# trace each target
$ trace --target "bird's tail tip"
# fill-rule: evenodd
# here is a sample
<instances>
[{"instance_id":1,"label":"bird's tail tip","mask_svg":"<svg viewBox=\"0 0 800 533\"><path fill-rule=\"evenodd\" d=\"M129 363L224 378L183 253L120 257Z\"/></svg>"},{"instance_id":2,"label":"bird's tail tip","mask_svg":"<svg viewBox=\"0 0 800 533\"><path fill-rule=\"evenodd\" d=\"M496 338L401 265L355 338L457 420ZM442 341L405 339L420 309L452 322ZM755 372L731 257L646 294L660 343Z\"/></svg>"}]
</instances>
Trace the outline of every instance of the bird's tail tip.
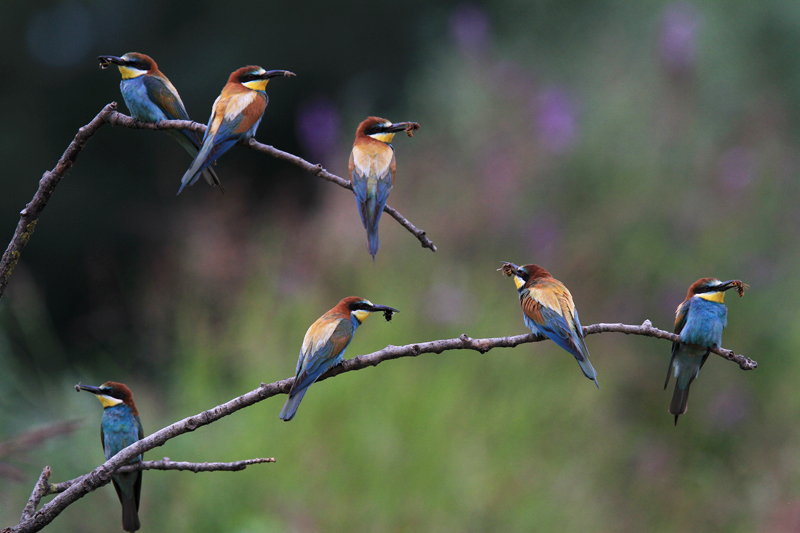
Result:
<instances>
[{"instance_id":1,"label":"bird's tail tip","mask_svg":"<svg viewBox=\"0 0 800 533\"><path fill-rule=\"evenodd\" d=\"M279 419L287 422L293 419L300 404L308 388L305 388L290 395L282 409L279 415Z\"/></svg>"},{"instance_id":2,"label":"bird's tail tip","mask_svg":"<svg viewBox=\"0 0 800 533\"><path fill-rule=\"evenodd\" d=\"M375 233L368 233L368 250L374 261L380 246L379 239L376 231Z\"/></svg>"}]
</instances>

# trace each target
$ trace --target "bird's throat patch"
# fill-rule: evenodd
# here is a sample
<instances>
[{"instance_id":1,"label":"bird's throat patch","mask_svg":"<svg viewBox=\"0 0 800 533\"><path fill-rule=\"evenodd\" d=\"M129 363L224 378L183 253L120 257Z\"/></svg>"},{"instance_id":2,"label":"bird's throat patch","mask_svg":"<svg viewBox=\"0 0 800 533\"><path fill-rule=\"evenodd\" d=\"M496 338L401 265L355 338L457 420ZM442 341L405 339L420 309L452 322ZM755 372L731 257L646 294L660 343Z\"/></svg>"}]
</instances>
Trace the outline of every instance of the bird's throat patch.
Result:
<instances>
[{"instance_id":1,"label":"bird's throat patch","mask_svg":"<svg viewBox=\"0 0 800 533\"><path fill-rule=\"evenodd\" d=\"M252 90L265 91L268 82L267 78L263 80L254 80L243 83L244 86Z\"/></svg>"},{"instance_id":2,"label":"bird's throat patch","mask_svg":"<svg viewBox=\"0 0 800 533\"><path fill-rule=\"evenodd\" d=\"M388 144L392 142L393 138L396 134L394 133L386 132L388 133L377 133L369 136L377 140Z\"/></svg>"},{"instance_id":3,"label":"bird's throat patch","mask_svg":"<svg viewBox=\"0 0 800 533\"><path fill-rule=\"evenodd\" d=\"M131 79L139 77L147 73L146 71L120 65L118 68L121 74L122 79Z\"/></svg>"},{"instance_id":4,"label":"bird's throat patch","mask_svg":"<svg viewBox=\"0 0 800 533\"><path fill-rule=\"evenodd\" d=\"M521 277L514 275L513 277L516 288L518 289L522 288L525 284L525 282Z\"/></svg>"},{"instance_id":5,"label":"bird's throat patch","mask_svg":"<svg viewBox=\"0 0 800 533\"><path fill-rule=\"evenodd\" d=\"M96 395L96 396L103 406L104 408L116 406L124 402L122 400L105 395Z\"/></svg>"},{"instance_id":6,"label":"bird's throat patch","mask_svg":"<svg viewBox=\"0 0 800 533\"><path fill-rule=\"evenodd\" d=\"M370 312L365 310L354 310L356 311L352 311L353 316L360 322L358 323L363 323L366 318L370 315Z\"/></svg>"},{"instance_id":7,"label":"bird's throat patch","mask_svg":"<svg viewBox=\"0 0 800 533\"><path fill-rule=\"evenodd\" d=\"M718 291L719 292L714 292L697 294L697 296L707 301L719 303L723 303L724 297L724 292Z\"/></svg>"}]
</instances>

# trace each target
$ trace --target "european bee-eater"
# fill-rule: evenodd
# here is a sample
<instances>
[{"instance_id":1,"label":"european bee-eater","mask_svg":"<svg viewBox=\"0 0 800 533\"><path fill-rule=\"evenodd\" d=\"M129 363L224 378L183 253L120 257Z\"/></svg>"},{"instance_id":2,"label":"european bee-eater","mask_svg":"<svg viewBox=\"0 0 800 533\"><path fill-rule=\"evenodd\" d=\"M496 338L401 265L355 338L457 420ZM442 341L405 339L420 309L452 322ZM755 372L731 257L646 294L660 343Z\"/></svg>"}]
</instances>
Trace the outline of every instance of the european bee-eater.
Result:
<instances>
[{"instance_id":1,"label":"european bee-eater","mask_svg":"<svg viewBox=\"0 0 800 533\"><path fill-rule=\"evenodd\" d=\"M101 441L106 459L106 461L128 446L144 438L143 430L130 389L124 384L113 382L107 382L98 387L79 384L80 389L94 393L104 408L101 424ZM124 531L133 532L140 528L138 514L142 477L142 471L112 475L112 482L122 506L122 527ZM143 460L140 454L129 462L134 463Z\"/></svg>"},{"instance_id":2,"label":"european bee-eater","mask_svg":"<svg viewBox=\"0 0 800 533\"><path fill-rule=\"evenodd\" d=\"M738 280L722 282L715 278L702 278L690 285L685 300L677 307L674 333L680 335L681 342L673 343L672 354L664 387L666 390L671 374L675 374L676 384L668 412L675 416L675 425L677 425L678 417L686 412L690 384L698 375L710 352L708 348L720 346L723 328L727 325L727 309L723 302L725 291L735 287L741 297L747 285Z\"/></svg>"},{"instance_id":3,"label":"european bee-eater","mask_svg":"<svg viewBox=\"0 0 800 533\"><path fill-rule=\"evenodd\" d=\"M306 332L301 349L296 370L296 375L287 400L279 415L280 419L288 421L293 418L302 399L308 389L325 371L341 362L355 331L371 313L381 311L388 322L397 309L381 305L376 305L365 299L357 297L348 297L343 299L334 307L313 323Z\"/></svg>"},{"instance_id":4,"label":"european bee-eater","mask_svg":"<svg viewBox=\"0 0 800 533\"><path fill-rule=\"evenodd\" d=\"M535 264L520 266L505 262L499 270L506 275L513 278L518 291L525 324L534 334L546 336L574 356L586 377L594 381L598 388L596 373L589 360L590 355L584 341L584 335L573 299L568 289L545 269Z\"/></svg>"},{"instance_id":5,"label":"european bee-eater","mask_svg":"<svg viewBox=\"0 0 800 533\"><path fill-rule=\"evenodd\" d=\"M190 120L183 103L176 89L166 76L159 70L155 61L147 55L138 53L128 53L120 57L114 56L98 56L102 69L111 64L117 65L122 77L120 84L121 93L132 117L143 122L154 123L163 120ZM202 143L198 134L190 130L165 129L164 131L177 140L189 153L192 157L196 157ZM206 168L202 174L210 185L219 187L221 192L225 192L213 168Z\"/></svg>"},{"instance_id":6,"label":"european bee-eater","mask_svg":"<svg viewBox=\"0 0 800 533\"><path fill-rule=\"evenodd\" d=\"M182 178L179 193L187 184L191 185L196 182L201 172L237 142L250 139L255 133L259 125L268 102L268 98L265 89L270 78L281 76L286 77L296 76L292 72L281 70L266 71L259 66L246 66L235 71L230 75L227 83L213 105L207 129L203 138L202 147L189 168Z\"/></svg>"},{"instance_id":7,"label":"european bee-eater","mask_svg":"<svg viewBox=\"0 0 800 533\"><path fill-rule=\"evenodd\" d=\"M369 117L358 126L349 162L349 171L362 223L367 231L368 249L374 260L379 247L378 224L395 179L396 169L396 161L393 147L391 143L396 132L405 131L410 137L419 127L418 123L409 122L393 123L380 117Z\"/></svg>"}]
</instances>

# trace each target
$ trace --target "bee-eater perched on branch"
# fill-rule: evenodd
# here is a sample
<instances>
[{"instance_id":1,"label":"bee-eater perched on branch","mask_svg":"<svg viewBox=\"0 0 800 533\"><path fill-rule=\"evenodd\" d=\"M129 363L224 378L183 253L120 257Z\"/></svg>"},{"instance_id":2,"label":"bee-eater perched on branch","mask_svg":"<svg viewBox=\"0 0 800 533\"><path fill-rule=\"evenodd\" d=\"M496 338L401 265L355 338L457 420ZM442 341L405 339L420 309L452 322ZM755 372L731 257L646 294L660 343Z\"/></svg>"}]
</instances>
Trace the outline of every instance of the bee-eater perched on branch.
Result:
<instances>
[{"instance_id":1,"label":"bee-eater perched on branch","mask_svg":"<svg viewBox=\"0 0 800 533\"><path fill-rule=\"evenodd\" d=\"M95 394L104 408L101 423L101 441L106 459L106 461L128 446L144 438L143 430L130 389L122 383L107 382L98 387L79 384L80 389ZM122 506L122 527L124 531L133 532L140 528L138 513L141 491L142 471L112 475L112 482ZM130 461L130 463L140 462L143 456L139 455Z\"/></svg>"},{"instance_id":2,"label":"bee-eater perched on branch","mask_svg":"<svg viewBox=\"0 0 800 533\"><path fill-rule=\"evenodd\" d=\"M190 120L178 92L169 80L159 69L155 61L147 55L138 53L128 53L120 57L112 56L98 56L101 68L106 68L110 63L118 66L122 79L120 87L123 98L133 118L145 122L153 123L163 120ZM202 143L198 134L190 130L165 129L165 132L177 140L189 153L192 157L196 157ZM202 174L209 185L220 187L220 192L225 192L213 168L206 168Z\"/></svg>"},{"instance_id":3,"label":"bee-eater perched on branch","mask_svg":"<svg viewBox=\"0 0 800 533\"><path fill-rule=\"evenodd\" d=\"M676 384L668 412L674 416L676 426L679 415L686 414L689 389L692 381L697 377L709 354L709 348L721 346L722 331L727 324L727 309L723 302L725 291L735 287L740 297L747 286L740 280L722 282L715 278L702 278L690 285L685 300L677 307L674 333L680 335L681 342L672 344L672 354L664 387L666 390L671 374L675 374Z\"/></svg>"},{"instance_id":4,"label":"bee-eater perched on branch","mask_svg":"<svg viewBox=\"0 0 800 533\"><path fill-rule=\"evenodd\" d=\"M310 326L305 335L298 360L295 379L289 393L289 397L280 413L279 418L287 422L293 418L300 403L309 387L328 369L340 363L357 327L373 312L383 312L387 322L399 310L381 305L376 305L365 299L357 297L348 297L343 299L333 308L327 312Z\"/></svg>"},{"instance_id":5,"label":"bee-eater perched on branch","mask_svg":"<svg viewBox=\"0 0 800 533\"><path fill-rule=\"evenodd\" d=\"M534 334L546 336L574 356L586 377L594 381L598 388L597 375L589 360L589 352L584 341L584 335L573 299L568 289L560 282L552 277L548 271L538 265L532 264L521 266L506 262L499 270L504 274L513 278L518 291L525 324Z\"/></svg>"},{"instance_id":6,"label":"bee-eater perched on branch","mask_svg":"<svg viewBox=\"0 0 800 533\"><path fill-rule=\"evenodd\" d=\"M201 172L237 142L249 140L255 133L259 125L268 102L268 98L265 89L270 78L296 76L292 72L281 70L266 71L259 66L246 66L235 71L230 75L227 83L213 105L211 114L200 151L182 178L178 195L187 184L191 185L196 182Z\"/></svg>"},{"instance_id":7,"label":"bee-eater perched on branch","mask_svg":"<svg viewBox=\"0 0 800 533\"><path fill-rule=\"evenodd\" d=\"M392 123L385 119L377 117L369 117L358 126L349 162L349 171L362 223L367 231L368 249L374 260L379 247L378 224L395 179L396 161L393 147L391 143L396 132L405 131L409 137L419 128L419 124L411 122Z\"/></svg>"}]
</instances>

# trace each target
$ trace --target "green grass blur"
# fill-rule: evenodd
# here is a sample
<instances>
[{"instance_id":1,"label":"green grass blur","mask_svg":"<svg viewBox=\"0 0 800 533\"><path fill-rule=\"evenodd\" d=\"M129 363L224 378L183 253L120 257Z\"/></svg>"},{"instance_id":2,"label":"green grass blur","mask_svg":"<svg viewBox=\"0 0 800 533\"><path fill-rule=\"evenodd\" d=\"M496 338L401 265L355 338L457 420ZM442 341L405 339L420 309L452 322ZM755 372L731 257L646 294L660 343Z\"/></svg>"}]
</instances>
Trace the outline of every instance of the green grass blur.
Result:
<instances>
[{"instance_id":1,"label":"green grass blur","mask_svg":"<svg viewBox=\"0 0 800 533\"><path fill-rule=\"evenodd\" d=\"M702 276L744 280L751 288L741 299L728 295L729 320L722 344L760 362L751 373L712 355L692 388L688 412L674 428L663 383L671 349L666 341L608 333L586 338L601 389L583 377L573 358L548 341L489 353L453 352L392 361L314 385L290 424L276 418L286 397L272 398L148 453L150 460L229 461L266 455L278 461L236 473L145 472L140 513L143 531L202 532L411 531L676 531L775 532L800 530L800 395L797 391L800 309L793 297L800 282L798 117L800 113L800 4L775 0L763 2L412 2L365 11L359 3L326 4L317 10L243 2L184 4L185 11L146 1L151 16L118 0L119 32L97 2L3 6L4 42L17 56L0 60L4 69L24 82L0 86L5 122L19 127L0 135L0 158L9 192L0 199L0 221L10 239L19 211L77 130L118 94L116 71L96 71L93 56L138 51L152 54L180 91L190 113L202 121L229 71L248 62L295 71L297 78L269 83L270 103L257 139L302 155L343 177L355 127L367 114L421 123L415 138L395 137L398 175L389 203L427 233L440 250L433 254L388 216L381 221L381 249L373 265L351 193L274 160L235 147L216 165L226 196L201 183L174 197L188 157L163 134L105 127L88 145L53 197L0 303L0 442L61 420L81 419L78 431L0 460L19 477L0 477L0 527L15 524L43 465L51 465L54 482L84 474L104 460L98 439L101 405L89 395L73 393L74 382L124 381L133 391L147 433L293 373L303 335L310 324L344 296L356 295L402 310L389 324L375 316L360 328L346 355L351 357L385 347L458 336L498 336L525 333L514 284L496 271L501 261L542 264L571 289L583 324L642 321L669 330L688 286ZM116 531L121 513L113 490L108 486L72 505L48 527L48 531ZM99 28L70 58L56 48L60 33L36 28L62 19ZM43 35L50 35L57 65L41 53ZM244 9L260 22L241 28Z\"/></svg>"}]
</instances>

